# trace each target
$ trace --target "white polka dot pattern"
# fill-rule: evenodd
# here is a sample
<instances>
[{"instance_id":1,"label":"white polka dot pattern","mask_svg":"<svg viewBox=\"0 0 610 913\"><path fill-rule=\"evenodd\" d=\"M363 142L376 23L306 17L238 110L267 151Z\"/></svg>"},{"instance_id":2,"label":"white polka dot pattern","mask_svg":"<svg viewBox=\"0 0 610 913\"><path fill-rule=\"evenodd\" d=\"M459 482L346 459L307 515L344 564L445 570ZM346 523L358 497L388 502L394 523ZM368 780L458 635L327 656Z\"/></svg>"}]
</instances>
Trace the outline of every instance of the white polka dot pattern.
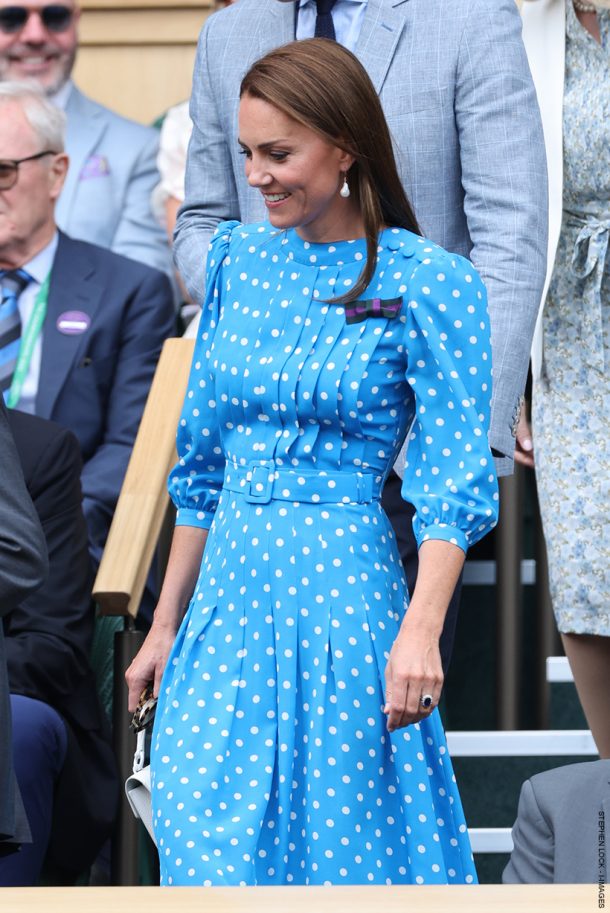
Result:
<instances>
[{"instance_id":1,"label":"white polka dot pattern","mask_svg":"<svg viewBox=\"0 0 610 913\"><path fill-rule=\"evenodd\" d=\"M346 324L344 307L324 302L356 282L365 252L364 241L314 245L264 226L220 225L209 252L207 297L178 435L179 462L169 480L180 524L211 527L199 579L163 680L153 742L153 810L164 884L465 883L477 880L457 789L437 711L422 723L389 736L382 711L385 662L407 605L406 586L391 527L379 504L379 491L407 433L410 437L403 491L417 508L417 537L446 539L466 549L495 523L498 490L486 438L491 392L491 360L484 288L471 264L403 230L385 230L380 237L378 266L367 297L404 298L400 315Z\"/></svg>"}]
</instances>

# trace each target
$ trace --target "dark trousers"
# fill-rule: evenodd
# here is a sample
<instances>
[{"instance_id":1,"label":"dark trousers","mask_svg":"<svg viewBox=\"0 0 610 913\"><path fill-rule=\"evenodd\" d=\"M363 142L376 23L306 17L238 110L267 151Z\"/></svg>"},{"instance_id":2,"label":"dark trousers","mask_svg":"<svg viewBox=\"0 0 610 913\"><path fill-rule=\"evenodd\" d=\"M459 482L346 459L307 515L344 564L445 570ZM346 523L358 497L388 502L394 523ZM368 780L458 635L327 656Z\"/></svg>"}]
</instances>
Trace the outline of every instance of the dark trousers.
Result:
<instances>
[{"instance_id":1,"label":"dark trousers","mask_svg":"<svg viewBox=\"0 0 610 913\"><path fill-rule=\"evenodd\" d=\"M394 529L400 556L405 570L409 594L413 595L418 571L418 550L412 526L412 520L415 512L413 506L404 501L401 494L401 480L393 470L389 476L382 493L382 505ZM462 585L462 574L461 574L449 605L440 642L440 649L443 671L447 674L452 653Z\"/></svg>"},{"instance_id":2,"label":"dark trousers","mask_svg":"<svg viewBox=\"0 0 610 913\"><path fill-rule=\"evenodd\" d=\"M32 843L22 845L18 851L0 859L0 886L31 886L36 884L42 868L49 840L53 811L53 797L56 783L64 763L67 749L67 734L65 725L60 715L47 704L31 698L11 694L13 756L15 771L32 836Z\"/></svg>"}]
</instances>

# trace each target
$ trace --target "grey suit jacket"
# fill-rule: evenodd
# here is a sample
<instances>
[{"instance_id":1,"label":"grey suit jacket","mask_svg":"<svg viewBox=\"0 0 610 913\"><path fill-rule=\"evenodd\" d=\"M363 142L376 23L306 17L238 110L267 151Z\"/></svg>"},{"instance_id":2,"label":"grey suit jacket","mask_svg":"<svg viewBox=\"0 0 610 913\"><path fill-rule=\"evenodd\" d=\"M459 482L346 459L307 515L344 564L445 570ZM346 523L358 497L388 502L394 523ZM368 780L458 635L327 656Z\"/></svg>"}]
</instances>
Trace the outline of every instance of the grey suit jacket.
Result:
<instances>
[{"instance_id":1,"label":"grey suit jacket","mask_svg":"<svg viewBox=\"0 0 610 913\"><path fill-rule=\"evenodd\" d=\"M607 883L607 857L610 849L608 831L610 827L610 759L564 766L538 774L522 785L517 818L512 832L514 847L510 860L503 874L503 883Z\"/></svg>"},{"instance_id":2,"label":"grey suit jacket","mask_svg":"<svg viewBox=\"0 0 610 913\"><path fill-rule=\"evenodd\" d=\"M547 226L547 182L543 137L535 94L521 37L521 23L514 0L369 0L355 53L368 71L381 99L395 143L399 169L424 234L449 250L471 257L487 286L491 316L494 369L491 446L506 457L497 467L501 473L512 470L513 426L528 367L530 346L545 273ZM295 4L268 0L244 0L208 19L200 36L191 104L194 125L186 174L186 198L176 228L175 251L178 268L195 300L203 300L205 256L209 239L219 221L235 217L249 223L266 217L260 193L248 187L236 138L239 83L252 63L274 47L295 39Z\"/></svg>"},{"instance_id":3,"label":"grey suit jacket","mask_svg":"<svg viewBox=\"0 0 610 913\"><path fill-rule=\"evenodd\" d=\"M165 232L154 217L151 206L152 191L159 179L156 161L158 146L158 131L122 117L83 95L77 88L73 87L66 106L67 123L66 148L70 161L67 179L56 208L56 219L60 228L74 238L90 242L161 270L173 279L171 256Z\"/></svg>"},{"instance_id":4,"label":"grey suit jacket","mask_svg":"<svg viewBox=\"0 0 610 913\"><path fill-rule=\"evenodd\" d=\"M46 545L37 515L25 486L13 440L9 428L3 401L0 397L0 617L10 612L24 598L40 586L47 573ZM12 766L9 695L2 628L0 623L0 848L4 841L17 842L29 838Z\"/></svg>"}]
</instances>

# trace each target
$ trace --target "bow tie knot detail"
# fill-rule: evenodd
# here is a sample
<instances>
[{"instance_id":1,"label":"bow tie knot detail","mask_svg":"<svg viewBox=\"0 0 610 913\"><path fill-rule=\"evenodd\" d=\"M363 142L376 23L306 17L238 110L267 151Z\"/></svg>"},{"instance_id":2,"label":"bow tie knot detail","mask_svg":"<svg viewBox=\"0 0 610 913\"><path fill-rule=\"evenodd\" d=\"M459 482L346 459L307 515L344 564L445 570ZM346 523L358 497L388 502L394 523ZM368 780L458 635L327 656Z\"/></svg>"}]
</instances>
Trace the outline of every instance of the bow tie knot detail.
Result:
<instances>
[{"instance_id":1,"label":"bow tie knot detail","mask_svg":"<svg viewBox=\"0 0 610 913\"><path fill-rule=\"evenodd\" d=\"M377 318L394 319L400 311L403 298L399 297L391 299L383 299L377 298L362 300L356 300L345 306L346 323L351 324L358 323L370 317Z\"/></svg>"}]
</instances>

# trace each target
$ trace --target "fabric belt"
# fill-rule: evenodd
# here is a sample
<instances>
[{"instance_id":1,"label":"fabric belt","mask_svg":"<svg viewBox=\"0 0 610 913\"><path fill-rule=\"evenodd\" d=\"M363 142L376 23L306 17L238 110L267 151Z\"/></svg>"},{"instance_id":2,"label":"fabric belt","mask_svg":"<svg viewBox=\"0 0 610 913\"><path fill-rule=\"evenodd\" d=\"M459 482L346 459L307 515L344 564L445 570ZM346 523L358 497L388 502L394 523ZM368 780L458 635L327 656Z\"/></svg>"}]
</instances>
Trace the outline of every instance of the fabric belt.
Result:
<instances>
[{"instance_id":1,"label":"fabric belt","mask_svg":"<svg viewBox=\"0 0 610 913\"><path fill-rule=\"evenodd\" d=\"M224 488L242 494L248 503L268 503L273 500L314 503L353 503L364 504L380 498L382 477L369 473L349 472L299 471L290 469L278 468L273 460L251 463L243 466L232 463L227 463L224 480Z\"/></svg>"},{"instance_id":2,"label":"fabric belt","mask_svg":"<svg viewBox=\"0 0 610 913\"><path fill-rule=\"evenodd\" d=\"M572 270L575 276L583 281L581 314L582 340L586 362L593 368L601 372L605 370L603 326L602 284L606 266L610 233L610 218L598 219L588 215L582 216L573 212L565 211L568 226L578 231L572 258Z\"/></svg>"}]
</instances>

